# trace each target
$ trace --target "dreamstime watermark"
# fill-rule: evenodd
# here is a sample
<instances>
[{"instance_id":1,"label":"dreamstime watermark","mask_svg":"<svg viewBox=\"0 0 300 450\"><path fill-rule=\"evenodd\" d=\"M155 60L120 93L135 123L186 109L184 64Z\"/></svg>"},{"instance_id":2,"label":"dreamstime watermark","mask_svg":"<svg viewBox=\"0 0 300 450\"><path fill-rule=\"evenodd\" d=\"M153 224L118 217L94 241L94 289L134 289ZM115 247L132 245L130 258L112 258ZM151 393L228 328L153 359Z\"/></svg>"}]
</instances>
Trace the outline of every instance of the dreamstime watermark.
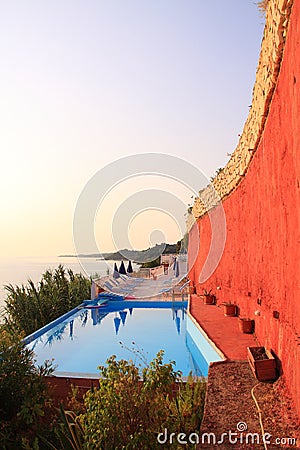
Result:
<instances>
[{"instance_id":1,"label":"dreamstime watermark","mask_svg":"<svg viewBox=\"0 0 300 450\"><path fill-rule=\"evenodd\" d=\"M117 189L123 194L114 197L114 212L110 225L111 240L115 243L115 250L135 250L131 243L129 230L132 223L137 216L146 211L154 211L166 214L176 225L182 237L186 232L186 215L188 206L186 200L173 189L174 185L179 186L178 190L188 192L190 196L194 198L198 196L200 187L209 184L207 177L197 168L188 162L175 156L157 153L144 153L129 156L117 160L101 169L86 183L79 196L74 213L73 224L73 236L76 253L82 268L88 273L87 260L83 255L87 253L101 255L105 253L104 249L106 243L96 239L95 227L96 217L107 219L106 211L104 207L113 191ZM200 281L203 282L209 278L215 270L222 256L226 239L226 220L221 200L211 184L210 195L214 200L214 214L211 213L211 205L204 203L209 200L203 199L202 203L206 206L211 227L211 245L200 275ZM185 270L180 273L179 279L175 280L174 284L186 276L193 265L197 256L201 241L197 227L193 236L193 255L189 255L189 260ZM164 252L164 245L157 245L152 247L148 258L147 251L143 255L143 261L155 260ZM162 239L168 234L163 230L160 223L156 223L153 229L152 234L159 233ZM151 177L156 179L153 186L148 182ZM134 187L131 192L128 187L130 183ZM144 233L142 228L138 233ZM186 247L181 253L186 253Z\"/></svg>"},{"instance_id":2,"label":"dreamstime watermark","mask_svg":"<svg viewBox=\"0 0 300 450\"><path fill-rule=\"evenodd\" d=\"M212 432L205 432L200 434L196 432L193 432L188 435L185 433L168 433L168 431L165 427L164 431L158 434L157 439L158 443L162 445L167 444L175 444L186 445L190 444L215 445L220 445L226 443L234 445L243 444L256 445L264 444L269 445L273 444L278 446L287 445L296 447L297 443L296 438L286 437L278 437L274 438L270 433L265 433L263 436L258 433L247 432L248 427L246 422L241 421L237 423L235 431L229 430L218 435Z\"/></svg>"}]
</instances>

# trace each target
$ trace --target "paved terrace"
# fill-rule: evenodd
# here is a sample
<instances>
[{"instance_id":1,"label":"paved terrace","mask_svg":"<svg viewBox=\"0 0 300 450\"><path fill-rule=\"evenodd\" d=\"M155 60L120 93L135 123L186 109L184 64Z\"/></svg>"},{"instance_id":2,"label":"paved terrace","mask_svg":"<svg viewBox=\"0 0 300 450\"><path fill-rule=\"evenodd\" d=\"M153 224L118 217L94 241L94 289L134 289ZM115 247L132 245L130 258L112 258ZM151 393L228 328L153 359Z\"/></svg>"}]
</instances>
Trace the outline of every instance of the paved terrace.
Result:
<instances>
[{"instance_id":1,"label":"paved terrace","mask_svg":"<svg viewBox=\"0 0 300 450\"><path fill-rule=\"evenodd\" d=\"M185 286L188 282L183 282L181 274L187 274L187 260L186 255L178 255L176 259L176 270L172 264L167 272L150 278L141 278L134 275L116 273L94 280L93 283L94 284L107 292L123 296L128 299L143 300L151 299L158 300L165 300L175 295L178 296L187 292ZM91 298L96 297L96 290L92 288ZM186 300L186 295L184 295Z\"/></svg>"},{"instance_id":2,"label":"paved terrace","mask_svg":"<svg viewBox=\"0 0 300 450\"><path fill-rule=\"evenodd\" d=\"M228 360L247 360L247 347L259 345L254 334L244 334L239 330L238 323L238 317L224 317L223 306L217 305L208 305L204 304L202 298L196 295L190 295L190 313L196 320L207 335L223 353Z\"/></svg>"}]
</instances>

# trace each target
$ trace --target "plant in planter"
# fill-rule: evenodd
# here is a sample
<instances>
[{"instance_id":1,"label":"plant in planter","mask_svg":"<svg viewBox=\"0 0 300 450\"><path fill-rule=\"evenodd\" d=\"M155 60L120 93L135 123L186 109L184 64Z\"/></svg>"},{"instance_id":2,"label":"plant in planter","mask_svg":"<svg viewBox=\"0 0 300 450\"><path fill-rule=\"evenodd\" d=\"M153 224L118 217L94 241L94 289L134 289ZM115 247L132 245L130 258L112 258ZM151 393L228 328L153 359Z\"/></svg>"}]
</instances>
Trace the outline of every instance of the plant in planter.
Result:
<instances>
[{"instance_id":1,"label":"plant in planter","mask_svg":"<svg viewBox=\"0 0 300 450\"><path fill-rule=\"evenodd\" d=\"M224 309L224 315L228 317L232 317L236 316L237 310L237 305L230 302L226 302L228 303L223 303Z\"/></svg>"},{"instance_id":2,"label":"plant in planter","mask_svg":"<svg viewBox=\"0 0 300 450\"><path fill-rule=\"evenodd\" d=\"M195 294L196 290L194 283L190 281L190 283L188 287L188 293L191 294Z\"/></svg>"},{"instance_id":3,"label":"plant in planter","mask_svg":"<svg viewBox=\"0 0 300 450\"><path fill-rule=\"evenodd\" d=\"M277 377L276 362L274 356L264 347L247 347L247 351L248 355L247 355L250 366L254 374L259 381L274 381Z\"/></svg>"},{"instance_id":4,"label":"plant in planter","mask_svg":"<svg viewBox=\"0 0 300 450\"><path fill-rule=\"evenodd\" d=\"M216 297L213 293L212 295L212 290L211 288L208 292L205 288L203 292L204 304L215 304L216 302Z\"/></svg>"},{"instance_id":5,"label":"plant in planter","mask_svg":"<svg viewBox=\"0 0 300 450\"><path fill-rule=\"evenodd\" d=\"M255 324L254 320L249 318L243 318L239 317L239 327L242 333L252 334L254 332L254 328Z\"/></svg>"}]
</instances>

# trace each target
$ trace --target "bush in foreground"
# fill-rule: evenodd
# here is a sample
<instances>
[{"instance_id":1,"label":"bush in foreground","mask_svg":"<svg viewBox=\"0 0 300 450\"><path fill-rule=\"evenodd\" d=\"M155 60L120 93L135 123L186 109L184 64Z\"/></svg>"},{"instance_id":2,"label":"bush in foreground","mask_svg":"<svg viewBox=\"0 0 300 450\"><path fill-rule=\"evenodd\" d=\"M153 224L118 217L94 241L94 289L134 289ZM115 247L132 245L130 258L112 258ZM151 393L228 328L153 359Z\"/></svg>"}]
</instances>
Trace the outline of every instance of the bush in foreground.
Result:
<instances>
[{"instance_id":1,"label":"bush in foreground","mask_svg":"<svg viewBox=\"0 0 300 450\"><path fill-rule=\"evenodd\" d=\"M46 430L46 436L48 433L48 428L45 424L46 411L49 412L51 404L44 377L52 373L52 369L49 363L39 367L34 367L33 353L22 344L18 338L12 338L6 331L4 325L0 329L0 448L4 450L14 450L24 448L38 448L37 432L41 433Z\"/></svg>"},{"instance_id":2,"label":"bush in foreground","mask_svg":"<svg viewBox=\"0 0 300 450\"><path fill-rule=\"evenodd\" d=\"M51 374L52 368L47 364L36 369L33 364L32 353L19 342L13 343L6 339L5 333L2 329L0 344L0 447L4 450L20 448L27 450L41 450L47 448L54 450L82 450L86 449L117 450L153 450L163 448L157 439L158 434L163 433L166 428L169 433L199 433L203 412L206 386L205 379L194 380L190 376L187 383L182 382L181 373L174 370L174 362L163 364L163 351L160 351L151 363L141 371L132 361L116 360L115 355L109 358L106 366L100 366L99 388L95 388L87 392L83 403L73 398L69 404L75 411L66 411L60 407L60 422L54 409L51 410L51 402L48 395L44 377ZM182 448L179 444L165 443L164 448ZM195 448L195 445L186 445L185 448Z\"/></svg>"},{"instance_id":3,"label":"bush in foreground","mask_svg":"<svg viewBox=\"0 0 300 450\"><path fill-rule=\"evenodd\" d=\"M186 433L199 432L203 414L206 385L205 379L199 379L195 382L190 376L187 383L182 382L181 373L174 371L174 362L163 364L163 351L160 351L152 362L140 372L139 368L130 361L121 360L117 361L115 356L110 357L107 362L107 366L99 366L100 372L99 388L91 390L85 395L83 407L80 414L69 411L61 411L62 417L62 424L59 435L62 448L85 449L118 450L124 449L129 450L153 450L162 448L157 439L158 434L164 432L165 428L171 433ZM166 443L162 447L175 449L183 447L179 445ZM195 448L195 445L185 445L185 448ZM57 448L51 445L52 450Z\"/></svg>"}]
</instances>

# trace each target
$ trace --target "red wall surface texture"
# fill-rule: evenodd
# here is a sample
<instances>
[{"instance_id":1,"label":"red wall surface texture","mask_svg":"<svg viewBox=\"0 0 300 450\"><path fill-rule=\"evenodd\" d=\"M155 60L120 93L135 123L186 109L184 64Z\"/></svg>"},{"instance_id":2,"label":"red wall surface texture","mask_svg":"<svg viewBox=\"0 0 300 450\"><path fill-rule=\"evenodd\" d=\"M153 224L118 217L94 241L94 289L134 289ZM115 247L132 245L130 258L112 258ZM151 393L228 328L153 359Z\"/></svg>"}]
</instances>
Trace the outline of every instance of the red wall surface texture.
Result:
<instances>
[{"instance_id":1,"label":"red wall surface texture","mask_svg":"<svg viewBox=\"0 0 300 450\"><path fill-rule=\"evenodd\" d=\"M294 400L298 415L300 418L300 1L294 1L281 69L261 141L244 179L237 188L223 203L227 225L227 234L225 248L217 268L207 281L201 284L199 288L213 289L217 296L218 301L231 301L239 305L241 316L255 318L255 330L260 344L272 349L280 359L286 385ZM211 231L210 220L207 214L201 218L190 232L189 247L189 254L191 262L197 240L197 226L200 233L200 246L195 263L190 272L190 279L197 283L211 243ZM279 312L279 318L273 318L273 311ZM260 311L260 316L254 315L255 311Z\"/></svg>"}]
</instances>

